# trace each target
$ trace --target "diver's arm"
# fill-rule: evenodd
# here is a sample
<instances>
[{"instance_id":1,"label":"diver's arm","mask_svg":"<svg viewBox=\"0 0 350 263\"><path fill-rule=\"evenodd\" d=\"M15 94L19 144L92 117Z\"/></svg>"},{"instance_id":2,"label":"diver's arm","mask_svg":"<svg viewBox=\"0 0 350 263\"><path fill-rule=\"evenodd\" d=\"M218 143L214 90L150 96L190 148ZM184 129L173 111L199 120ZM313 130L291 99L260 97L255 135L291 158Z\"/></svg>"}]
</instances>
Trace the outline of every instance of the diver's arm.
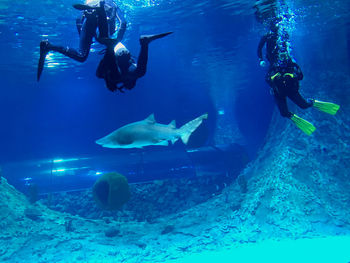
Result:
<instances>
[{"instance_id":1,"label":"diver's arm","mask_svg":"<svg viewBox=\"0 0 350 263\"><path fill-rule=\"evenodd\" d=\"M257 53L259 60L259 62L260 66L265 67L266 65L266 63L263 58L262 51L263 48L267 41L267 37L265 34L261 39L258 46Z\"/></svg>"},{"instance_id":2,"label":"diver's arm","mask_svg":"<svg viewBox=\"0 0 350 263\"><path fill-rule=\"evenodd\" d=\"M293 63L293 64L295 68L295 70L296 76L298 80L302 80L303 78L303 74L299 65L295 63Z\"/></svg>"},{"instance_id":3,"label":"diver's arm","mask_svg":"<svg viewBox=\"0 0 350 263\"><path fill-rule=\"evenodd\" d=\"M258 57L260 61L261 61L265 60L263 59L262 50L267 40L267 35L264 35L261 39L258 46L257 53Z\"/></svg>"}]
</instances>

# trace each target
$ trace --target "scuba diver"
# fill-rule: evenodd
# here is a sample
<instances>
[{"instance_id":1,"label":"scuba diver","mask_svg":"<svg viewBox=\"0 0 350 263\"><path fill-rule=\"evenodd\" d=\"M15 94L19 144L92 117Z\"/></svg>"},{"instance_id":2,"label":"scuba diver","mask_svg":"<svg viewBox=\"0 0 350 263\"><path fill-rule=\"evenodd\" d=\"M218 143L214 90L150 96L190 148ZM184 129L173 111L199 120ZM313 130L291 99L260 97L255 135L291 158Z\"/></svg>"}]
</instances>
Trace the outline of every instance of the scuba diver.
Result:
<instances>
[{"instance_id":1,"label":"scuba diver","mask_svg":"<svg viewBox=\"0 0 350 263\"><path fill-rule=\"evenodd\" d=\"M149 43L157 39L160 39L174 32L167 32L153 35L142 35L139 40L141 48L137 62L136 64L133 59L129 50L122 44L118 38L114 39L108 38L97 38L97 41L106 46L106 48L104 56L100 62L96 72L96 76L105 80L106 85L109 90L113 92L117 90L124 92L124 89L132 89L136 84L137 79L145 75L147 67L148 57L148 49Z\"/></svg>"},{"instance_id":2,"label":"scuba diver","mask_svg":"<svg viewBox=\"0 0 350 263\"><path fill-rule=\"evenodd\" d=\"M262 49L266 43L266 57L270 64L268 72L265 79L271 88L271 92L274 96L277 105L280 112L281 116L291 119L296 126L308 135L311 135L316 129L311 123L301 118L295 114L289 111L287 104L287 97L295 103L300 108L305 109L313 106L319 110L330 114L335 115L341 106L333 103L320 101L313 99L304 99L299 90L300 86L299 81L303 80L303 74L298 64L291 58L289 51L289 35L285 30L281 30L279 23L280 20L275 19L271 24L271 32L262 37L258 46L258 56L261 66L265 66L266 62L263 60Z\"/></svg>"},{"instance_id":3,"label":"scuba diver","mask_svg":"<svg viewBox=\"0 0 350 263\"><path fill-rule=\"evenodd\" d=\"M99 0L86 0L85 4L74 4L73 7L78 10L82 10L82 15L76 20L76 24L79 35L79 48L78 50L68 47L58 46L51 44L47 39L40 42L40 56L38 64L37 79L39 81L43 69L46 56L50 52L58 52L79 62L83 62L87 59L94 37L97 37L96 31L98 30L98 37L104 38L111 36L116 32L116 19L119 19L119 26L117 39L122 39L126 29L126 22L124 21L124 17L120 9L116 5L113 0L97 1Z\"/></svg>"},{"instance_id":4,"label":"scuba diver","mask_svg":"<svg viewBox=\"0 0 350 263\"><path fill-rule=\"evenodd\" d=\"M287 101L287 97L295 103L299 107L302 109L306 109L313 106L319 110L330 114L335 115L341 106L333 103L310 99L305 100L299 91L299 83L303 78L303 74L298 64L288 55L284 54L279 54L283 57L278 63L271 65L266 77L266 80L271 87L271 91L274 96L277 105L280 112L281 116L291 119L296 126L308 135L311 135L316 129L311 123L301 118L288 110Z\"/></svg>"}]
</instances>

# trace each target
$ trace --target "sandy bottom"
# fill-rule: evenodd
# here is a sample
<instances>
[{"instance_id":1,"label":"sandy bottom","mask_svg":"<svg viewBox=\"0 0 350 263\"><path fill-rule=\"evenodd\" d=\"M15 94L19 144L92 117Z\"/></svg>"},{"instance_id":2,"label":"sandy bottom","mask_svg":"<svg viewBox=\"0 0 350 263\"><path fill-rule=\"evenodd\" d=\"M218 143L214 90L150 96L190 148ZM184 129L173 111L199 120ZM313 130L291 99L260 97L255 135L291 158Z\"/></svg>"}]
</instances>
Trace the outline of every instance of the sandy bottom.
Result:
<instances>
[{"instance_id":1,"label":"sandy bottom","mask_svg":"<svg viewBox=\"0 0 350 263\"><path fill-rule=\"evenodd\" d=\"M302 263L306 262L311 263L350 263L350 236L338 236L334 237L329 237L309 239L287 240L279 240L281 241L270 240L257 243L250 243L224 249L219 251L211 252L206 252L189 255L181 259L166 261L169 262L185 263L190 262L210 262L214 263L231 262L256 262L254 263L265 262L271 263L275 262L284 263L290 262L297 263Z\"/></svg>"}]
</instances>

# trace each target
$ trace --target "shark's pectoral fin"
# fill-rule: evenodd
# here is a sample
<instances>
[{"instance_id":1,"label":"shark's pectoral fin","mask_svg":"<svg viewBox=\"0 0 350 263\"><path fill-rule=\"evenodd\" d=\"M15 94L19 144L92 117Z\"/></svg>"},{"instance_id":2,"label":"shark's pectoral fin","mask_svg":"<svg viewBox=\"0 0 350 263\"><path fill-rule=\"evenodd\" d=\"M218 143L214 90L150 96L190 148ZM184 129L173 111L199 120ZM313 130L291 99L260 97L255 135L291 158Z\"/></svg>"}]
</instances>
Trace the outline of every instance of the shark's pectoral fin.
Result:
<instances>
[{"instance_id":1,"label":"shark's pectoral fin","mask_svg":"<svg viewBox=\"0 0 350 263\"><path fill-rule=\"evenodd\" d=\"M169 145L169 143L167 139L153 139L152 142L154 145L167 146Z\"/></svg>"},{"instance_id":2,"label":"shark's pectoral fin","mask_svg":"<svg viewBox=\"0 0 350 263\"><path fill-rule=\"evenodd\" d=\"M174 137L171 141L172 145L173 144L180 138L178 137Z\"/></svg>"}]
</instances>

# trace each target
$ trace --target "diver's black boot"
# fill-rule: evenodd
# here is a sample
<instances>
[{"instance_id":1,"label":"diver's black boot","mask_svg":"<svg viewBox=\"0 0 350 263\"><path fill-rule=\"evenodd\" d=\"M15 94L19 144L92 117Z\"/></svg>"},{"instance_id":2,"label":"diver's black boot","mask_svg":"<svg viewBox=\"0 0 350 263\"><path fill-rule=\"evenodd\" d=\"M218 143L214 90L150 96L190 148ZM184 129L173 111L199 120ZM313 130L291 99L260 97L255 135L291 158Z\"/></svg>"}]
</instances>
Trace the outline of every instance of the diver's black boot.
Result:
<instances>
[{"instance_id":1,"label":"diver's black boot","mask_svg":"<svg viewBox=\"0 0 350 263\"><path fill-rule=\"evenodd\" d=\"M37 81L39 81L42 73L46 56L49 51L49 44L48 40L45 40L40 42L40 56L38 64L37 75Z\"/></svg>"},{"instance_id":2,"label":"diver's black boot","mask_svg":"<svg viewBox=\"0 0 350 263\"><path fill-rule=\"evenodd\" d=\"M168 32L164 33L151 35L141 35L140 38L140 43L141 45L148 44L154 40L162 38L168 35L174 33L172 32Z\"/></svg>"}]
</instances>

